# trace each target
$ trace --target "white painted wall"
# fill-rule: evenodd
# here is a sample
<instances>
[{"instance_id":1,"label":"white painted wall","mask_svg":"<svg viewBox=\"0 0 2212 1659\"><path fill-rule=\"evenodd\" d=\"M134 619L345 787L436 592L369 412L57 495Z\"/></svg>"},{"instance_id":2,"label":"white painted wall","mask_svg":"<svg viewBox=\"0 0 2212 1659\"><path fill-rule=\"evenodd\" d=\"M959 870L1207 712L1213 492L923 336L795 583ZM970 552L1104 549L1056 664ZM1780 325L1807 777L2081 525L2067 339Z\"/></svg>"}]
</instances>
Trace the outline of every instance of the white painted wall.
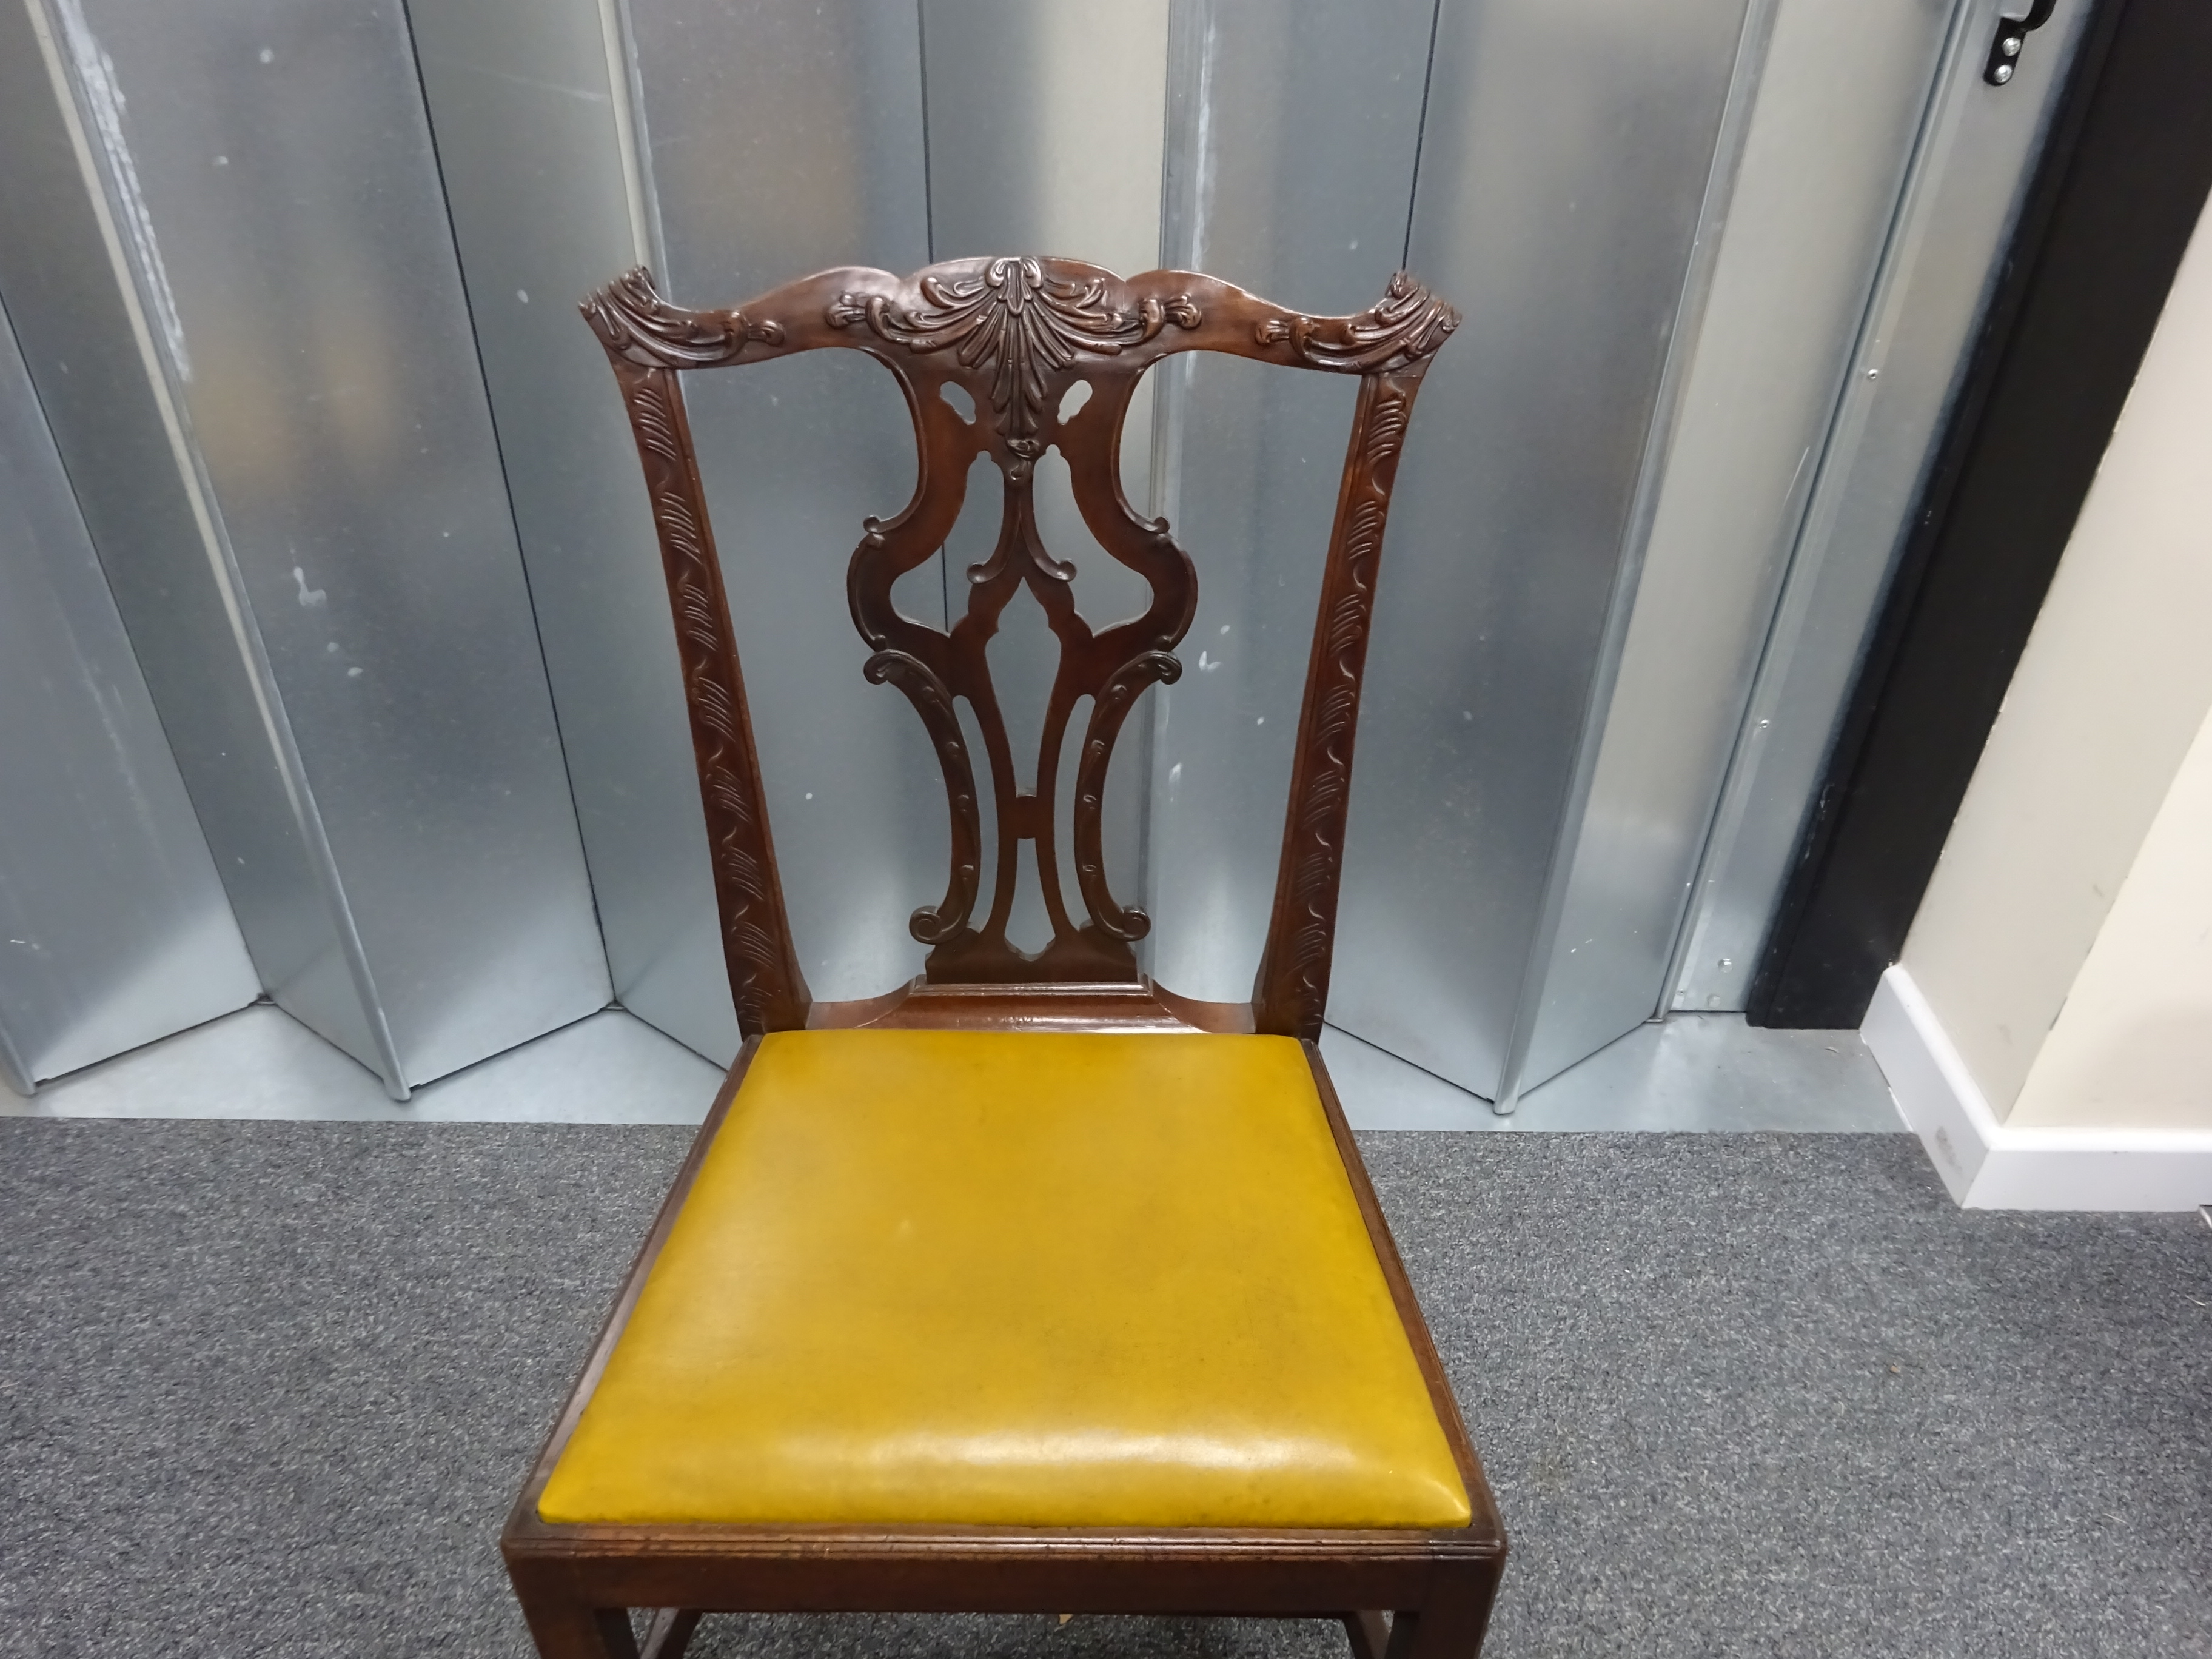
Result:
<instances>
[{"instance_id":1,"label":"white painted wall","mask_svg":"<svg viewBox=\"0 0 2212 1659\"><path fill-rule=\"evenodd\" d=\"M2203 735L2212 702L2212 232L2201 222L1904 951L1903 963L1996 1119L2018 1126L2212 1127L2212 739Z\"/></svg>"},{"instance_id":2,"label":"white painted wall","mask_svg":"<svg viewBox=\"0 0 2212 1659\"><path fill-rule=\"evenodd\" d=\"M2015 1127L2071 1127L2093 1123L2146 1127L2212 1128L2212 716L2200 728L2006 1121Z\"/></svg>"}]
</instances>

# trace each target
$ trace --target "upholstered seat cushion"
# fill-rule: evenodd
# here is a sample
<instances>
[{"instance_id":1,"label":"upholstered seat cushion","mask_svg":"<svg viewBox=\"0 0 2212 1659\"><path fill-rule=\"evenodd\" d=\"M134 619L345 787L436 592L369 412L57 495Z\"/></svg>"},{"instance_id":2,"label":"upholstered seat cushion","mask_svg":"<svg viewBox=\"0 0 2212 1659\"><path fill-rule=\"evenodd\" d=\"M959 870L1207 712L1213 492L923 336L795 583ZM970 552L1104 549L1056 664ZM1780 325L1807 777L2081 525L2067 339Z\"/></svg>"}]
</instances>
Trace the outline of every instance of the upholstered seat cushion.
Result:
<instances>
[{"instance_id":1,"label":"upholstered seat cushion","mask_svg":"<svg viewBox=\"0 0 2212 1659\"><path fill-rule=\"evenodd\" d=\"M868 1031L773 1034L763 1041L582 1416L539 1499L540 1516L554 1522L923 1522L1063 1526L1454 1527L1468 1522L1469 1500L1364 1224L1299 1044L1267 1036Z\"/></svg>"}]
</instances>

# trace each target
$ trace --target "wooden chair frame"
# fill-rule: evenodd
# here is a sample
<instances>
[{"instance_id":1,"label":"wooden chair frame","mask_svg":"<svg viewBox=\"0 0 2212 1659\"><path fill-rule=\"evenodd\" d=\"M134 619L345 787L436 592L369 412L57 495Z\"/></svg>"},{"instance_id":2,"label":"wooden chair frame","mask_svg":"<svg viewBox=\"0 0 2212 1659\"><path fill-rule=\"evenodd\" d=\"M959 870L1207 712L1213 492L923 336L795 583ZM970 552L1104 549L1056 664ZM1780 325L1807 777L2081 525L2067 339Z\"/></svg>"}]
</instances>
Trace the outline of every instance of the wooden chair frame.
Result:
<instances>
[{"instance_id":1,"label":"wooden chair frame","mask_svg":"<svg viewBox=\"0 0 2212 1659\"><path fill-rule=\"evenodd\" d=\"M501 1545L515 1589L544 1659L637 1659L629 1608L658 1608L643 1655L676 1659L703 1611L1104 1612L1342 1618L1358 1659L1464 1659L1479 1650L1507 1547L1493 1501L1317 1048L1328 981L1360 688L1390 489L1419 381L1458 315L1402 272L1370 312L1310 318L1197 273L1156 271L1127 279L1073 260L1001 258L939 263L907 279L860 267L823 271L732 311L689 312L664 301L641 268L584 303L620 384L644 466L674 614L731 983L744 1045L512 1511ZM1443 1531L548 1524L536 1505L765 1032L859 1027L1255 1032L1300 1039L1369 1233L1474 1506L1468 1527ZM1311 647L1270 923L1250 1004L1200 1003L1172 994L1140 974L1132 946L1150 922L1109 891L1101 849L1102 799L1115 738L1141 691L1181 673L1174 653L1196 611L1195 571L1164 523L1136 515L1119 484L1121 423L1143 372L1169 355L1191 349L1360 379ZM914 498L890 520L867 520L847 581L869 678L907 695L938 749L952 823L946 898L915 912L910 931L933 950L914 983L866 1002L812 1003L800 972L781 897L737 650L678 375L832 347L866 351L894 374L913 416L920 461ZM1095 633L1073 606L1073 569L1043 548L1030 499L1034 463L1057 444L1086 526L1108 554L1146 579L1152 598L1143 615ZM1037 598L1062 648L1030 789L1020 788L984 652L1006 605L1024 585ZM989 559L969 570L966 613L943 631L898 614L890 588L944 545L976 453L990 453L1005 479L1001 535ZM1054 771L1077 702L1088 697L1070 827L1083 921L1070 915L1060 874ZM1022 842L1031 845L1054 938L1035 957L1006 939ZM991 904L980 926L981 799L954 701L966 698L983 738L998 842ZM1094 395L1063 420L1062 396L1079 380ZM956 384L973 400L972 418L943 395Z\"/></svg>"}]
</instances>

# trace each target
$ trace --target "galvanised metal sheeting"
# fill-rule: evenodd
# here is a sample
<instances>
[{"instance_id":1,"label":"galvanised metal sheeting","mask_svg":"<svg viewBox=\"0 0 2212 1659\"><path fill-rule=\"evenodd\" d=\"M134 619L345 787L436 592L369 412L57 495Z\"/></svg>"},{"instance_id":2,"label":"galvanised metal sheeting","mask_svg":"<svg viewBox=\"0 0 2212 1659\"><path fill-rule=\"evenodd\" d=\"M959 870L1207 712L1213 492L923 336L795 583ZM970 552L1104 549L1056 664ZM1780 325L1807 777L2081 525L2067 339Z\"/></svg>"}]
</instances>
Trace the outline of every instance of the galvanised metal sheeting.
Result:
<instances>
[{"instance_id":1,"label":"galvanised metal sheeting","mask_svg":"<svg viewBox=\"0 0 2212 1659\"><path fill-rule=\"evenodd\" d=\"M1130 274L1153 267L1159 257L1160 188L1170 15L1169 0L1125 0L1114 7L1109 28L1097 6L1030 0L921 0L930 173L929 233L934 259L1023 252L1086 259Z\"/></svg>"},{"instance_id":2,"label":"galvanised metal sheeting","mask_svg":"<svg viewBox=\"0 0 2212 1659\"><path fill-rule=\"evenodd\" d=\"M208 507L234 556L248 646L262 652L282 737L296 742L295 778L327 844L325 893L358 935L354 986L391 1036L383 1066L395 1091L434 1078L589 1012L608 999L605 969L410 44L398 2L222 0L185 9L133 0L52 0L54 32L64 47L158 348L209 487Z\"/></svg>"},{"instance_id":3,"label":"galvanised metal sheeting","mask_svg":"<svg viewBox=\"0 0 2212 1659\"><path fill-rule=\"evenodd\" d=\"M1179 683L1156 689L1150 908L1157 923L1153 968L1164 982L1187 994L1228 1000L1249 997L1273 894L1281 817L1323 562L1355 394L1348 380L1200 356L1170 365L1163 507L1198 564L1200 601ZM1376 302L1403 257L1435 12L1433 0L1381 0L1360 6L1268 0L1198 0L1176 10L1164 256L1170 263L1215 273L1277 301L1316 313L1353 313ZM1405 567L1406 532L1393 529L1384 563L1385 588L1421 579ZM1338 982L1363 970L1340 956Z\"/></svg>"},{"instance_id":4,"label":"galvanised metal sheeting","mask_svg":"<svg viewBox=\"0 0 2212 1659\"><path fill-rule=\"evenodd\" d=\"M1847 9L1797 0L1756 0L1776 10L1740 167L1725 199L1725 229L1674 428L1626 641L1521 1084L1530 1087L1650 1018L1662 1002L1674 941L1790 554L1949 28L1949 8L1923 0L1867 0ZM1733 980L1737 1009L1752 967L1749 951Z\"/></svg>"},{"instance_id":5,"label":"galvanised metal sheeting","mask_svg":"<svg viewBox=\"0 0 2212 1659\"><path fill-rule=\"evenodd\" d=\"M1761 946L1870 623L1877 610L2030 172L2090 13L2088 0L2059 0L2048 23L2033 36L2018 75L2001 90L1982 83L1981 69L2002 0L1968 0L1958 7L1940 84L1832 428L1715 818L1678 964L1677 1006L1741 1006L1743 971Z\"/></svg>"},{"instance_id":6,"label":"galvanised metal sheeting","mask_svg":"<svg viewBox=\"0 0 2212 1659\"><path fill-rule=\"evenodd\" d=\"M257 981L4 315L0 315L0 1080L18 1090L244 1006L259 994Z\"/></svg>"},{"instance_id":7,"label":"galvanised metal sheeting","mask_svg":"<svg viewBox=\"0 0 2212 1659\"><path fill-rule=\"evenodd\" d=\"M1880 40L1844 26L1868 99L1803 71L1854 118L1775 145L1768 172L1786 182L1820 144L1842 210L1795 252L1838 279L1797 321L1789 382L1715 395L1741 422L1788 403L1792 432L1751 447L1674 420L1676 388L1696 386L1695 332L1767 21L1814 33L1814 0L1149 0L1102 12L1083 1L451 0L436 7L320 0L32 0L52 26L132 289L115 291L97 225L70 224L60 124L0 109L0 136L40 138L0 183L0 222L69 233L0 240L0 285L23 290L26 351L143 660L264 985L402 1088L594 1007L608 988L590 922L595 896L617 995L706 1054L736 1048L664 592L621 405L574 302L641 256L680 303L725 305L819 268L1014 252L1200 267L1311 312L1359 310L1403 260L1468 315L1431 376L1402 469L1377 613L1332 1014L1352 1030L1480 1092L1513 1091L1517 1054L1561 1064L1666 976L1666 943L1777 578L1775 515L1796 512L1772 457L1819 444L1839 336L1875 254L1904 117L1947 0L1887 0ZM727 574L795 931L817 997L879 993L919 965L905 915L943 890L946 809L933 755L903 698L864 681L842 577L865 514L895 512L914 482L910 423L890 380L858 354L827 353L685 382ZM1211 361L1167 366L1139 403L1123 460L1132 503L1170 516L1201 576L1184 672L1116 754L1108 853L1116 887L1154 915L1149 965L1187 994L1245 994L1272 887L1283 783L1352 396L1348 384ZM1056 499L1044 457L1040 514L1094 617L1133 607L1135 587ZM1038 702L1054 647L1018 605L991 649L1016 701ZM904 580L901 605L937 620L961 586L965 521L943 559ZM1646 527L1658 516L1654 609L1614 690ZM1792 252L1770 213L1771 259L1745 242L1741 294L1758 299ZM1557 925L1610 935L1595 975ZM1704 678L1686 689L1667 659L1692 635ZM1724 511L1736 494L1783 501L1754 526ZM1610 772L1598 744L1611 695L1619 736ZM113 322L135 295L146 349ZM102 398L123 462L102 465Z\"/></svg>"},{"instance_id":8,"label":"galvanised metal sheeting","mask_svg":"<svg viewBox=\"0 0 2212 1659\"><path fill-rule=\"evenodd\" d=\"M380 1050L340 938L341 915L327 903L271 730L282 725L261 665L250 659L251 618L230 601L235 586L216 526L203 514L202 483L160 368L152 329L121 264L123 242L94 170L92 140L78 122L62 47L35 9L0 4L0 289L81 511L261 981L286 1008L352 1054L375 1066Z\"/></svg>"},{"instance_id":9,"label":"galvanised metal sheeting","mask_svg":"<svg viewBox=\"0 0 2212 1659\"><path fill-rule=\"evenodd\" d=\"M1378 603L1351 826L1332 1018L1349 1030L1486 1097L1498 1088L1536 938L1624 559L1631 557L1631 509L1744 24L1745 1L1497 0L1443 7L1436 42L1411 239L1411 266L1462 308L1467 319L1428 377L1402 464Z\"/></svg>"},{"instance_id":10,"label":"galvanised metal sheeting","mask_svg":"<svg viewBox=\"0 0 2212 1659\"><path fill-rule=\"evenodd\" d=\"M859 354L829 351L753 368L687 376L684 389L729 590L789 911L809 986L820 999L876 995L918 971L922 949L906 934L907 914L944 890L947 812L931 748L902 696L861 678L866 653L847 612L842 574L866 514L891 515L912 494L915 465L910 422L891 378ZM866 264L907 271L929 258L920 30L914 9L854 0L803 6L702 7L692 0L633 0L630 15L641 89L640 110L672 296L688 305L726 305L829 265ZM702 861L698 969L726 996ZM941 622L943 597L935 571L922 571L900 589L902 603ZM688 766L662 781L667 799L700 811Z\"/></svg>"},{"instance_id":11,"label":"galvanised metal sheeting","mask_svg":"<svg viewBox=\"0 0 2212 1659\"><path fill-rule=\"evenodd\" d=\"M712 886L678 669L651 517L625 416L600 347L577 314L576 301L630 264L653 259L649 204L627 147L629 77L621 33L596 0L446 0L412 11L416 52L564 749L616 998L699 1052L729 1059L739 1042L714 924Z\"/></svg>"}]
</instances>

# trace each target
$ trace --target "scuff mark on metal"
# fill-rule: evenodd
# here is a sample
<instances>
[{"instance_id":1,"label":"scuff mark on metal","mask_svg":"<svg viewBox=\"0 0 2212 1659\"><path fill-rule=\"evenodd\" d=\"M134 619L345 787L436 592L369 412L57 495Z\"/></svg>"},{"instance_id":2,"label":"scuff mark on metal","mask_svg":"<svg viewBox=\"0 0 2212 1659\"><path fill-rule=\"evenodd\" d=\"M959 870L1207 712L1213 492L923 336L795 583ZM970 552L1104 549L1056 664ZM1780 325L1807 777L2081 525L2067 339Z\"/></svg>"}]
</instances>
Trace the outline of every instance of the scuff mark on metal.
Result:
<instances>
[{"instance_id":1,"label":"scuff mark on metal","mask_svg":"<svg viewBox=\"0 0 2212 1659\"><path fill-rule=\"evenodd\" d=\"M192 374L184 332L125 132L125 100L116 78L112 62L85 21L79 0L55 0L56 9L98 141L105 153L125 227L133 246L165 343L179 380L189 383Z\"/></svg>"}]
</instances>

